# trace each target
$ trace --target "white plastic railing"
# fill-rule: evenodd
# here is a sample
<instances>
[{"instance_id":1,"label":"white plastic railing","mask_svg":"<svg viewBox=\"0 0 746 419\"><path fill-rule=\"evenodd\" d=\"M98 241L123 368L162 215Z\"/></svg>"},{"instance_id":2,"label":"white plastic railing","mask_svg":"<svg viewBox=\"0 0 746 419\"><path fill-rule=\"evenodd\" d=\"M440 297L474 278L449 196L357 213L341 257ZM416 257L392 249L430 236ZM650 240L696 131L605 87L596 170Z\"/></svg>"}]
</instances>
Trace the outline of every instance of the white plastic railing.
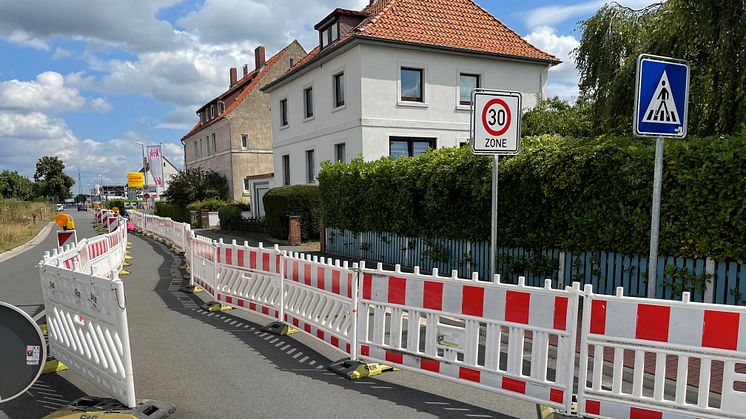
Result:
<instances>
[{"instance_id":1,"label":"white plastic railing","mask_svg":"<svg viewBox=\"0 0 746 419\"><path fill-rule=\"evenodd\" d=\"M569 413L573 395L577 338L581 336L579 376L577 393L579 414L594 417L635 418L746 417L746 308L685 302L624 297L596 296L588 285L582 292L577 286L553 290L549 279L543 288L525 286L522 277L517 285L478 281L477 277L460 280L455 272L449 277L421 274L417 267L413 273L366 267L364 263L349 265L306 255L233 243L229 244L194 235L187 225L181 230L174 221L140 214L133 216L133 222L140 229L171 241L177 248L181 236L191 268L191 279L220 301L292 325L355 359L376 361L546 405ZM697 386L688 385L687 374L698 374ZM678 357L675 374L669 373L670 361L671 357ZM581 330L578 319L581 297L584 305ZM720 394L713 392L710 383L719 381ZM622 377L631 372L633 382L625 382ZM625 353L632 353L633 361L625 363Z\"/></svg>"},{"instance_id":2,"label":"white plastic railing","mask_svg":"<svg viewBox=\"0 0 746 419\"><path fill-rule=\"evenodd\" d=\"M49 332L49 343L50 353L105 392L129 407L136 405L124 286L118 276L118 272L124 259L126 239L126 226L121 222L119 228L111 233L80 242L76 245L46 253L39 264L41 283Z\"/></svg>"}]
</instances>

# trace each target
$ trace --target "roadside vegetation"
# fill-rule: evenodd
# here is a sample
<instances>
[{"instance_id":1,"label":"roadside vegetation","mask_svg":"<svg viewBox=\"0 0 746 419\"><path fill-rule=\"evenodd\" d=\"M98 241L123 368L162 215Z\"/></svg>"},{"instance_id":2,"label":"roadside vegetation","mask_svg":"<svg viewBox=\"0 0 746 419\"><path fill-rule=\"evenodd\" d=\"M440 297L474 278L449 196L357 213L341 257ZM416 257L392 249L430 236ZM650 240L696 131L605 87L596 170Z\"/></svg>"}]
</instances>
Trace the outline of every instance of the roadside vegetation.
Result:
<instances>
[{"instance_id":1,"label":"roadside vegetation","mask_svg":"<svg viewBox=\"0 0 746 419\"><path fill-rule=\"evenodd\" d=\"M38 202L27 202L8 199L0 200L0 253L10 250L26 242L35 236L44 227L43 223L38 222L34 222L34 214L37 221L50 221L53 217L54 212L50 204Z\"/></svg>"}]
</instances>

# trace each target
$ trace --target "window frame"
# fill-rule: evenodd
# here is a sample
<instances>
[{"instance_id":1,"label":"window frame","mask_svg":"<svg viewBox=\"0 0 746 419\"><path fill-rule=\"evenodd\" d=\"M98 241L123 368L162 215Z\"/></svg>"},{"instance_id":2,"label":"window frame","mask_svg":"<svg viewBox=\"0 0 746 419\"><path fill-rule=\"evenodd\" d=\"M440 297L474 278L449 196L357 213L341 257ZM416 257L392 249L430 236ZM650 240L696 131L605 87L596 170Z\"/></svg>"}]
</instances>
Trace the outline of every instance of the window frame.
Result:
<instances>
[{"instance_id":1,"label":"window frame","mask_svg":"<svg viewBox=\"0 0 746 419\"><path fill-rule=\"evenodd\" d=\"M310 184L314 184L316 175L315 164L315 149L305 149L306 165L306 183Z\"/></svg>"},{"instance_id":2,"label":"window frame","mask_svg":"<svg viewBox=\"0 0 746 419\"><path fill-rule=\"evenodd\" d=\"M241 143L240 145L242 150L248 150L249 146L249 135L247 134L241 134Z\"/></svg>"},{"instance_id":3,"label":"window frame","mask_svg":"<svg viewBox=\"0 0 746 419\"><path fill-rule=\"evenodd\" d=\"M280 118L280 128L286 128L289 126L288 109L288 97L284 97L280 99L279 104L280 110L279 114Z\"/></svg>"},{"instance_id":4,"label":"window frame","mask_svg":"<svg viewBox=\"0 0 746 419\"><path fill-rule=\"evenodd\" d=\"M388 147L389 148L388 153L389 157L393 158L391 151L391 145L393 141L406 141L407 143L408 158L414 157L414 149L413 145L417 142L429 142L429 148L435 150L437 147L437 137L415 137L393 136L389 136Z\"/></svg>"},{"instance_id":5,"label":"window frame","mask_svg":"<svg viewBox=\"0 0 746 419\"><path fill-rule=\"evenodd\" d=\"M251 183L249 178L248 176L243 178L243 195L245 195L250 194L251 190Z\"/></svg>"},{"instance_id":6,"label":"window frame","mask_svg":"<svg viewBox=\"0 0 746 419\"><path fill-rule=\"evenodd\" d=\"M286 154L281 156L283 176L283 186L290 185L290 154Z\"/></svg>"},{"instance_id":7,"label":"window frame","mask_svg":"<svg viewBox=\"0 0 746 419\"><path fill-rule=\"evenodd\" d=\"M216 145L217 145L216 141L216 137L215 133L212 133L211 135L212 149L212 153L213 155L217 154L217 149Z\"/></svg>"},{"instance_id":8,"label":"window frame","mask_svg":"<svg viewBox=\"0 0 746 419\"><path fill-rule=\"evenodd\" d=\"M461 107L470 109L472 103L471 100L471 91L470 93L468 102L462 101L461 99L462 77L472 77L476 78L476 89L482 88L482 74L474 72L462 71L458 71L457 96L457 105Z\"/></svg>"},{"instance_id":9,"label":"window frame","mask_svg":"<svg viewBox=\"0 0 746 419\"><path fill-rule=\"evenodd\" d=\"M347 163L346 142L342 142L334 145L334 156L335 162ZM340 145L343 152L344 153L340 153ZM340 158L340 154L343 154L341 160Z\"/></svg>"},{"instance_id":10,"label":"window frame","mask_svg":"<svg viewBox=\"0 0 746 419\"><path fill-rule=\"evenodd\" d=\"M335 110L340 109L346 106L346 82L345 71L343 70L337 72L332 75L333 83L332 81L333 91L333 109ZM342 87L341 89L342 95L341 102L339 99L340 86Z\"/></svg>"},{"instance_id":11,"label":"window frame","mask_svg":"<svg viewBox=\"0 0 746 419\"><path fill-rule=\"evenodd\" d=\"M310 120L314 118L314 109L313 90L313 86L311 85L303 88L303 97L304 121ZM309 99L309 93L310 95L310 102Z\"/></svg>"},{"instance_id":12,"label":"window frame","mask_svg":"<svg viewBox=\"0 0 746 419\"><path fill-rule=\"evenodd\" d=\"M399 101L404 103L411 104L426 104L425 91L425 68L406 65L400 65L399 68ZM409 71L418 72L420 77L419 95L419 100L413 96L404 96L402 83L403 83L403 71Z\"/></svg>"}]
</instances>

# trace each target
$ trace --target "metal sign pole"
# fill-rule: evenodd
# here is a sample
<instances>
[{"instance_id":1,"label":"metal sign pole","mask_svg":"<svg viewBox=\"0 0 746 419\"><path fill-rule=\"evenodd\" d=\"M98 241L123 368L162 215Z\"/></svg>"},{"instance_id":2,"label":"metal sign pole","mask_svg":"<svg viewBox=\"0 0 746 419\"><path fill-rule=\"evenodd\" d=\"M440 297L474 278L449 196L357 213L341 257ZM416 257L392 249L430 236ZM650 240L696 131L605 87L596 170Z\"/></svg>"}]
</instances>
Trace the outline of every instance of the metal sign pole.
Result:
<instances>
[{"instance_id":1,"label":"metal sign pole","mask_svg":"<svg viewBox=\"0 0 746 419\"><path fill-rule=\"evenodd\" d=\"M647 298L655 298L657 289L657 271L660 219L661 192L662 188L663 155L664 153L664 137L657 137L656 142L654 175L653 198L651 214L651 225L650 248L648 263L648 271Z\"/></svg>"},{"instance_id":2,"label":"metal sign pole","mask_svg":"<svg viewBox=\"0 0 746 419\"><path fill-rule=\"evenodd\" d=\"M497 237L497 220L498 198L498 155L494 155L493 158L492 185L491 214L491 236L490 259L490 281L494 281L496 270Z\"/></svg>"}]
</instances>

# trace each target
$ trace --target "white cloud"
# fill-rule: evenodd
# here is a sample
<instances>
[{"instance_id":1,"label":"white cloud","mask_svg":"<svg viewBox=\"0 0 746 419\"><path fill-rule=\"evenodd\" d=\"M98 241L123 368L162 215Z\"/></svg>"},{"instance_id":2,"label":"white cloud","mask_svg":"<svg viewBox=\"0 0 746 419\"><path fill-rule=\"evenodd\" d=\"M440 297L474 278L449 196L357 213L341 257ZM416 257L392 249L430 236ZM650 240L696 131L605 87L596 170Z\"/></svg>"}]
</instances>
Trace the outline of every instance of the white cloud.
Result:
<instances>
[{"instance_id":1,"label":"white cloud","mask_svg":"<svg viewBox=\"0 0 746 419\"><path fill-rule=\"evenodd\" d=\"M52 56L53 61L54 60L64 58L72 56L72 52L66 49L59 47L57 47L54 52Z\"/></svg>"},{"instance_id":2,"label":"white cloud","mask_svg":"<svg viewBox=\"0 0 746 419\"><path fill-rule=\"evenodd\" d=\"M0 35L11 42L49 50L48 41L55 36L87 40L97 40L112 45L120 45L131 51L146 51L167 48L171 45L174 34L173 29L168 22L157 18L156 14L160 9L179 3L181 0L74 0L35 2L8 0L0 0Z\"/></svg>"},{"instance_id":3,"label":"white cloud","mask_svg":"<svg viewBox=\"0 0 746 419\"><path fill-rule=\"evenodd\" d=\"M95 76L86 76L84 72L82 71L68 74L64 76L64 83L68 86L81 90L88 90L92 89L96 81Z\"/></svg>"},{"instance_id":4,"label":"white cloud","mask_svg":"<svg viewBox=\"0 0 746 419\"><path fill-rule=\"evenodd\" d=\"M568 5L550 5L537 8L525 13L525 23L529 28L533 28L541 26L553 26L573 18L577 19L591 15L597 11L600 7L609 2L606 0L593 0L585 2ZM648 0L621 0L617 2L630 8L640 8L648 5L652 2Z\"/></svg>"},{"instance_id":5,"label":"white cloud","mask_svg":"<svg viewBox=\"0 0 746 419\"><path fill-rule=\"evenodd\" d=\"M90 100L88 104L92 111L96 112L105 113L112 109L112 105L103 98L95 98Z\"/></svg>"},{"instance_id":6,"label":"white cloud","mask_svg":"<svg viewBox=\"0 0 746 419\"><path fill-rule=\"evenodd\" d=\"M358 10L368 4L368 0L285 0L281 1L271 0L206 0L201 8L190 13L177 22L198 36L202 42L213 44L225 44L246 42L265 45L272 50L278 50L295 39L310 50L319 41L314 32L304 28L310 28L336 8L344 8Z\"/></svg>"},{"instance_id":7,"label":"white cloud","mask_svg":"<svg viewBox=\"0 0 746 419\"><path fill-rule=\"evenodd\" d=\"M568 35L558 35L553 28L543 26L537 28L532 32L525 36L526 40L533 45L558 57L563 62L555 66L550 69L550 81L571 82L577 83L578 77L574 61L570 55L573 49L579 45L579 41L575 37Z\"/></svg>"},{"instance_id":8,"label":"white cloud","mask_svg":"<svg viewBox=\"0 0 746 419\"><path fill-rule=\"evenodd\" d=\"M65 81L62 75L51 70L38 75L35 81L27 81L11 80L0 82L0 109L13 110L23 110L36 111L45 110L53 112L75 110L80 109L86 102L77 89L65 86Z\"/></svg>"},{"instance_id":9,"label":"white cloud","mask_svg":"<svg viewBox=\"0 0 746 419\"><path fill-rule=\"evenodd\" d=\"M198 120L195 111L200 106L197 105L178 107L170 111L163 120L156 125L156 128L174 129L183 131L185 133L189 131L195 124Z\"/></svg>"}]
</instances>

